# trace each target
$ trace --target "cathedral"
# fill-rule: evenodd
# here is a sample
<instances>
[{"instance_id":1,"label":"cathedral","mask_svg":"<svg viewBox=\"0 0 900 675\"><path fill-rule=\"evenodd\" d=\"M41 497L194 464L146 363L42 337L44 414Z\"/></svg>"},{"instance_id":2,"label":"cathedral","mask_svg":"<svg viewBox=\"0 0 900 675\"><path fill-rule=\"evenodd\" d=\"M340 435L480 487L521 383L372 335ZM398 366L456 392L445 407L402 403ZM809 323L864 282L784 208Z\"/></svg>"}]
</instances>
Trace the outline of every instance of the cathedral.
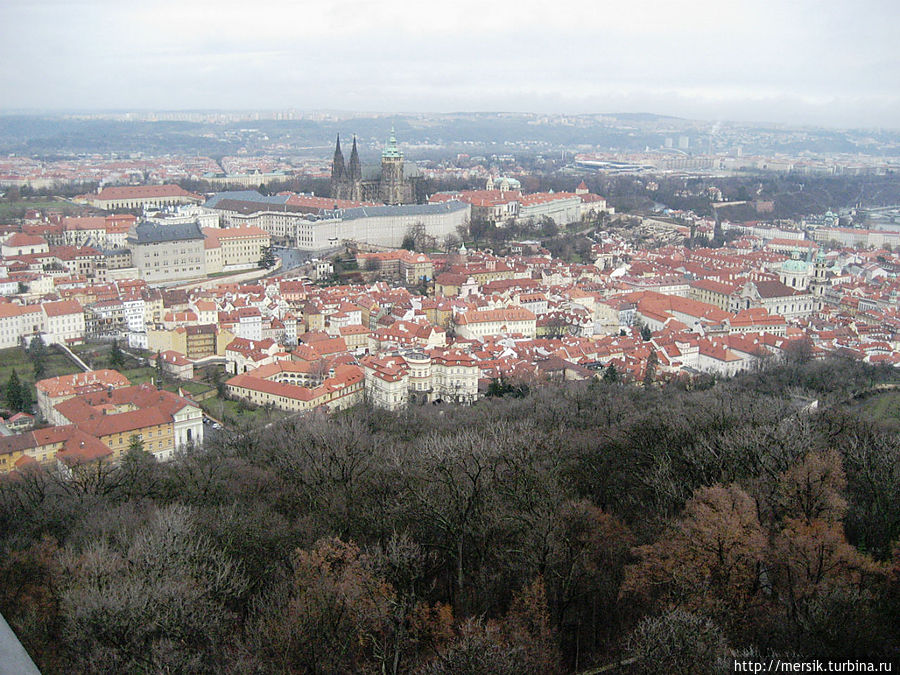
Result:
<instances>
[{"instance_id":1,"label":"cathedral","mask_svg":"<svg viewBox=\"0 0 900 675\"><path fill-rule=\"evenodd\" d=\"M417 185L421 178L414 164L409 171L405 171L403 156L399 148L392 128L390 138L382 153L381 166L361 167L355 135L349 161L345 163L338 136L333 160L331 178L331 197L337 199L372 202L381 202L388 204L416 203Z\"/></svg>"}]
</instances>

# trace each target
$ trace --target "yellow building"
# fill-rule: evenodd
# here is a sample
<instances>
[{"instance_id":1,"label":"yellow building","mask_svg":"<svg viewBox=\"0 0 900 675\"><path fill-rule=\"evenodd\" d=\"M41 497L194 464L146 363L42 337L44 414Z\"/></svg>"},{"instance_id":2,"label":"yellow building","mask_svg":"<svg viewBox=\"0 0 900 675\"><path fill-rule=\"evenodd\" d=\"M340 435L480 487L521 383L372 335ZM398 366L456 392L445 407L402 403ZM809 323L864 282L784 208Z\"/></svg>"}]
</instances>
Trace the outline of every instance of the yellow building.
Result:
<instances>
[{"instance_id":1,"label":"yellow building","mask_svg":"<svg viewBox=\"0 0 900 675\"><path fill-rule=\"evenodd\" d=\"M332 376L323 380L321 385L312 388L299 385L286 383L285 377L291 371L283 371L277 363L272 366L265 366L245 374L236 375L227 381L228 392L231 396L245 400L260 406L270 405L281 410L296 412L307 411L322 407L332 410L340 410L351 406L361 401L363 393L364 377L362 370L358 366L350 365L339 365L334 368Z\"/></svg>"},{"instance_id":2,"label":"yellow building","mask_svg":"<svg viewBox=\"0 0 900 675\"><path fill-rule=\"evenodd\" d=\"M221 271L227 271L257 267L265 249L271 245L271 236L263 229L254 225L247 225L225 228L203 228L207 258L212 260L214 265L218 263L215 252L218 248L221 265Z\"/></svg>"},{"instance_id":3,"label":"yellow building","mask_svg":"<svg viewBox=\"0 0 900 675\"><path fill-rule=\"evenodd\" d=\"M204 248L206 271L207 275L219 274L223 271L222 252L222 248L218 239L214 237L206 237L204 241Z\"/></svg>"},{"instance_id":4,"label":"yellow building","mask_svg":"<svg viewBox=\"0 0 900 675\"><path fill-rule=\"evenodd\" d=\"M185 355L190 360L202 359L208 356L224 356L226 347L236 337L231 331L210 324L194 326L179 326L171 330L147 330L147 337L148 349L155 352L175 351Z\"/></svg>"},{"instance_id":5,"label":"yellow building","mask_svg":"<svg viewBox=\"0 0 900 675\"><path fill-rule=\"evenodd\" d=\"M506 334L520 334L527 338L534 338L536 334L536 316L530 311L516 305L501 309L475 309L455 315L458 336L470 339L476 339L488 336Z\"/></svg>"},{"instance_id":6,"label":"yellow building","mask_svg":"<svg viewBox=\"0 0 900 675\"><path fill-rule=\"evenodd\" d=\"M116 461L127 451L135 438L140 441L143 449L162 461L171 459L177 451L203 442L202 410L190 401L167 391L160 391L148 384L84 393L57 403L53 411L61 422L56 426L0 438L0 473L40 466L51 468L59 461L61 470L67 471L76 465L102 460Z\"/></svg>"}]
</instances>

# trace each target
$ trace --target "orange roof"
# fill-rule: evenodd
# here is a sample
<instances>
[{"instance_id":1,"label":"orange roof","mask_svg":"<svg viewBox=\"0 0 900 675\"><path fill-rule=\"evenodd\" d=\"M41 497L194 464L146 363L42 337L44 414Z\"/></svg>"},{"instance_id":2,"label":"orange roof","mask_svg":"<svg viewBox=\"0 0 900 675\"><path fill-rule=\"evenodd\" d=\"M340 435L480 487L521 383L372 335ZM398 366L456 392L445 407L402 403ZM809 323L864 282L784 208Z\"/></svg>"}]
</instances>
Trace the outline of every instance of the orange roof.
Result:
<instances>
[{"instance_id":1,"label":"orange roof","mask_svg":"<svg viewBox=\"0 0 900 675\"><path fill-rule=\"evenodd\" d=\"M96 438L80 430L75 430L63 445L63 449L57 452L56 456L67 464L72 465L94 461L111 456L112 452L109 447Z\"/></svg>"},{"instance_id":2,"label":"orange roof","mask_svg":"<svg viewBox=\"0 0 900 675\"><path fill-rule=\"evenodd\" d=\"M503 309L495 309L473 310L457 315L456 320L458 324L463 325L479 323L515 321L522 321L535 320L536 318L534 313L522 307L511 306Z\"/></svg>"},{"instance_id":3,"label":"orange roof","mask_svg":"<svg viewBox=\"0 0 900 675\"><path fill-rule=\"evenodd\" d=\"M105 230L107 223L106 218L102 217L67 217L63 219L63 224L66 230Z\"/></svg>"},{"instance_id":4,"label":"orange roof","mask_svg":"<svg viewBox=\"0 0 900 675\"><path fill-rule=\"evenodd\" d=\"M13 247L34 246L38 246L42 244L46 245L46 241L43 237L21 233L15 233L2 244L5 246Z\"/></svg>"},{"instance_id":5,"label":"orange roof","mask_svg":"<svg viewBox=\"0 0 900 675\"><path fill-rule=\"evenodd\" d=\"M280 383L258 377L256 374L262 372L265 366L251 373L234 376L228 380L227 384L234 387L263 392L275 396L304 401L313 401L331 392L340 391L360 382L365 378L362 371L358 366L350 365L339 365L334 368L335 373L334 377L327 379L317 388L308 388L297 385ZM273 365L280 365L288 362L281 362Z\"/></svg>"},{"instance_id":6,"label":"orange roof","mask_svg":"<svg viewBox=\"0 0 900 675\"><path fill-rule=\"evenodd\" d=\"M74 314L81 314L84 310L76 300L63 300L55 302L46 302L41 305L47 317L55 317Z\"/></svg>"},{"instance_id":7,"label":"orange roof","mask_svg":"<svg viewBox=\"0 0 900 675\"><path fill-rule=\"evenodd\" d=\"M177 185L129 186L105 187L96 195L95 199L100 200L112 200L143 199L169 197L188 197L200 199L198 195L187 191Z\"/></svg>"},{"instance_id":8,"label":"orange roof","mask_svg":"<svg viewBox=\"0 0 900 675\"><path fill-rule=\"evenodd\" d=\"M51 398L57 398L61 396L74 396L91 392L103 390L110 386L117 388L128 386L130 382L126 377L114 370L103 369L50 378L38 381L35 385L38 391L43 393Z\"/></svg>"},{"instance_id":9,"label":"orange roof","mask_svg":"<svg viewBox=\"0 0 900 675\"><path fill-rule=\"evenodd\" d=\"M366 334L370 332L369 329L362 325L356 324L351 325L343 326L339 328L339 332L342 336L347 335L353 335Z\"/></svg>"},{"instance_id":10,"label":"orange roof","mask_svg":"<svg viewBox=\"0 0 900 675\"><path fill-rule=\"evenodd\" d=\"M224 228L214 228L210 227L202 228L203 235L208 239L219 241L226 239L258 238L261 237L267 238L271 235L257 225L247 225Z\"/></svg>"},{"instance_id":11,"label":"orange roof","mask_svg":"<svg viewBox=\"0 0 900 675\"><path fill-rule=\"evenodd\" d=\"M7 318L17 316L28 313L30 313L25 307L14 303L0 303L0 318Z\"/></svg>"}]
</instances>

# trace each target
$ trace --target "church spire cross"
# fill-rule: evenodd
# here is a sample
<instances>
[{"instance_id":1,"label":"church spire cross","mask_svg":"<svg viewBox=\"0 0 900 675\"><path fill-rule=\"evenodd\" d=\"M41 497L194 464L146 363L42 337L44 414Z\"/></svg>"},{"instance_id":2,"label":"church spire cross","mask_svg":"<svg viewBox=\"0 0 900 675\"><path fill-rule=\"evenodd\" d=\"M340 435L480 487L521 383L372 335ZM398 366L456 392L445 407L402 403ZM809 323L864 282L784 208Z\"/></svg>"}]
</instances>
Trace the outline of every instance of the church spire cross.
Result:
<instances>
[{"instance_id":1,"label":"church spire cross","mask_svg":"<svg viewBox=\"0 0 900 675\"><path fill-rule=\"evenodd\" d=\"M401 158L402 154L399 149L395 135L394 127L392 125L390 136L388 142L385 147L382 154L382 158Z\"/></svg>"}]
</instances>

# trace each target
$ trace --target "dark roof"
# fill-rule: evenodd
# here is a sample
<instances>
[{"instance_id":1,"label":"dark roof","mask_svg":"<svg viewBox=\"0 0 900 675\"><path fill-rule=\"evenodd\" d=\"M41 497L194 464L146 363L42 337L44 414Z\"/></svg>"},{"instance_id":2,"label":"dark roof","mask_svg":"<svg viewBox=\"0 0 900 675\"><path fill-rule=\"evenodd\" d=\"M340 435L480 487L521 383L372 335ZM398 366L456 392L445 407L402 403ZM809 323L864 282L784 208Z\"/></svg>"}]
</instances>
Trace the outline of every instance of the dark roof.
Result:
<instances>
[{"instance_id":1,"label":"dark roof","mask_svg":"<svg viewBox=\"0 0 900 675\"><path fill-rule=\"evenodd\" d=\"M166 289L161 292L164 307L171 308L180 305L187 305L190 299L188 292L184 289Z\"/></svg>"},{"instance_id":2,"label":"dark roof","mask_svg":"<svg viewBox=\"0 0 900 675\"><path fill-rule=\"evenodd\" d=\"M754 281L757 290L761 298L785 297L797 294L797 292L779 281L772 280Z\"/></svg>"},{"instance_id":3,"label":"dark roof","mask_svg":"<svg viewBox=\"0 0 900 675\"><path fill-rule=\"evenodd\" d=\"M197 325L185 326L186 335L216 334L217 330L217 326L214 324L205 324L203 325Z\"/></svg>"},{"instance_id":4,"label":"dark roof","mask_svg":"<svg viewBox=\"0 0 900 675\"><path fill-rule=\"evenodd\" d=\"M155 223L141 223L135 227L134 232L128 236L128 240L137 244L157 243L173 241L194 240L202 241L204 238L198 223L192 223L160 225Z\"/></svg>"},{"instance_id":5,"label":"dark roof","mask_svg":"<svg viewBox=\"0 0 900 675\"><path fill-rule=\"evenodd\" d=\"M468 209L469 205L459 201L449 201L444 203L373 206L357 207L343 210L341 219L348 220L370 217L416 216L437 215L443 213L450 213Z\"/></svg>"},{"instance_id":6,"label":"dark roof","mask_svg":"<svg viewBox=\"0 0 900 675\"><path fill-rule=\"evenodd\" d=\"M238 213L245 215L268 211L275 211L289 213L318 213L319 209L314 207L281 203L262 202L250 200L226 199L220 199L211 208Z\"/></svg>"},{"instance_id":7,"label":"dark roof","mask_svg":"<svg viewBox=\"0 0 900 675\"><path fill-rule=\"evenodd\" d=\"M242 191L229 191L218 193L208 199L204 206L211 208L216 208L219 203L224 200L239 202L247 202L259 204L278 205L284 205L287 201L290 195L278 195L266 196L254 190L244 190Z\"/></svg>"}]
</instances>

